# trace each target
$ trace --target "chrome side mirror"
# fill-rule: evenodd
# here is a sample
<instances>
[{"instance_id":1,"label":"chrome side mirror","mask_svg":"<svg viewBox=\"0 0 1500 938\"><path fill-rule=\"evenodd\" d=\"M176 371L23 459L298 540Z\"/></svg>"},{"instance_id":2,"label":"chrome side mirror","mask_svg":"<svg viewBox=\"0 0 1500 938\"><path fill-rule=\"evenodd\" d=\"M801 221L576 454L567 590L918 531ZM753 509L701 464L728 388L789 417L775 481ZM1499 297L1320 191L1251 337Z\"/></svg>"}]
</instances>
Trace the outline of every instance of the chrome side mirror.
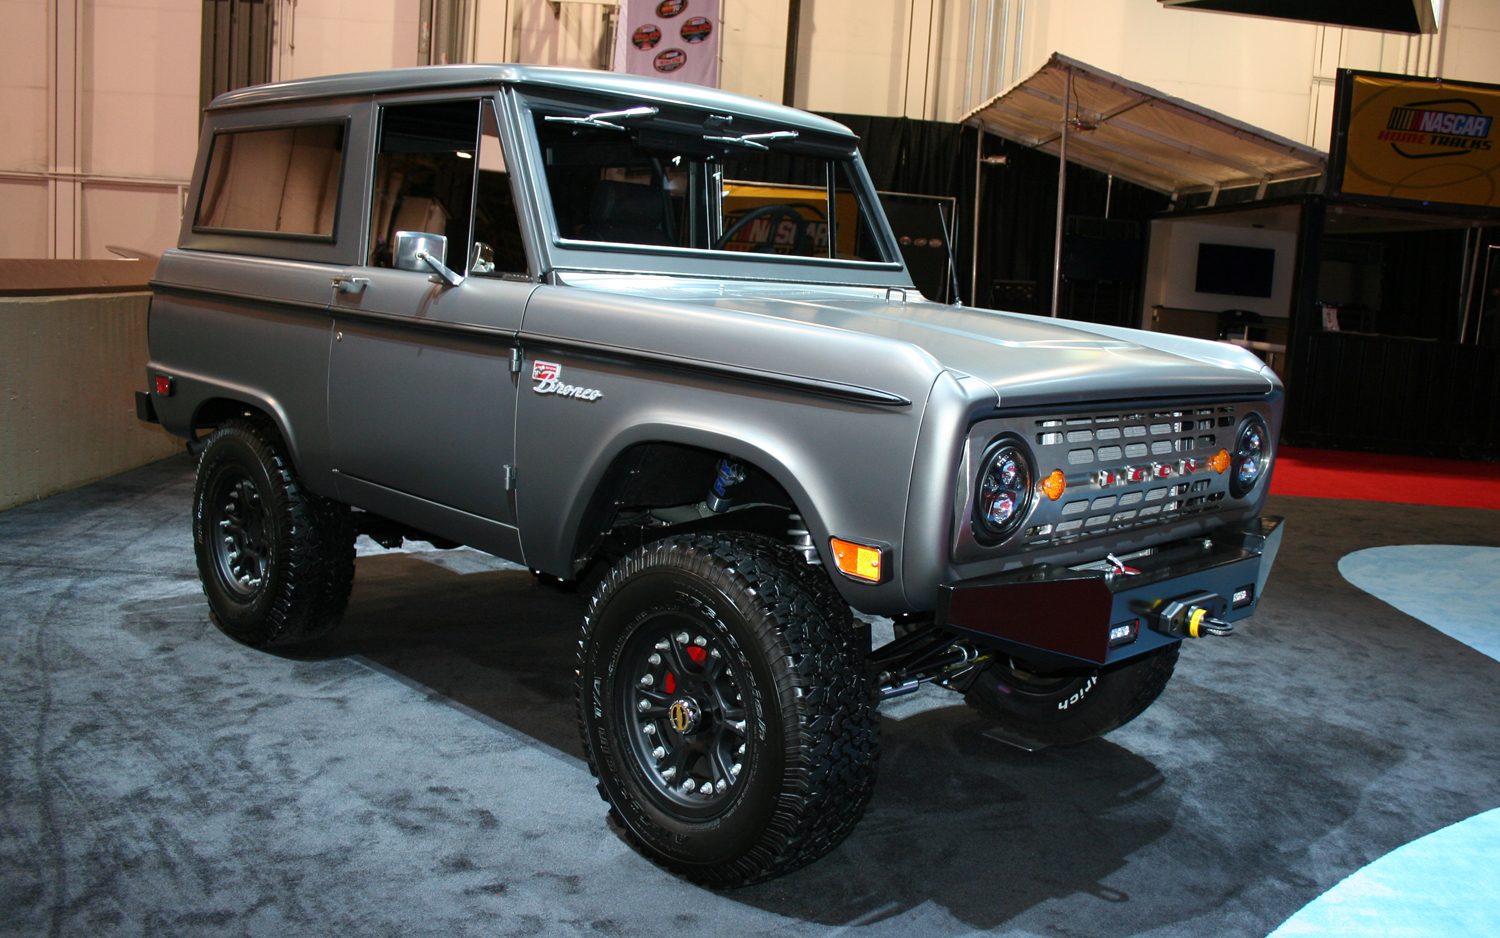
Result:
<instances>
[{"instance_id":1,"label":"chrome side mirror","mask_svg":"<svg viewBox=\"0 0 1500 938\"><path fill-rule=\"evenodd\" d=\"M394 266L399 269L423 272L433 270L451 286L459 286L465 278L445 265L447 240L445 236L425 232L397 231L395 235Z\"/></svg>"}]
</instances>

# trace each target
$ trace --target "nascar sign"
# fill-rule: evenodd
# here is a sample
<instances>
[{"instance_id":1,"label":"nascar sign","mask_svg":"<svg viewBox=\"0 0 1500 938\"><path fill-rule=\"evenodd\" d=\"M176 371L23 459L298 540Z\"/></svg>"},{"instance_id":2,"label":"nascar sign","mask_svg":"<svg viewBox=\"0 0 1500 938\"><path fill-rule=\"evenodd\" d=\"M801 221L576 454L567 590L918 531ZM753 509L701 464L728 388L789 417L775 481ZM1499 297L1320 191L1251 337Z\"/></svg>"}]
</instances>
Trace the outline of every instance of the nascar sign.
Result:
<instances>
[{"instance_id":1,"label":"nascar sign","mask_svg":"<svg viewBox=\"0 0 1500 938\"><path fill-rule=\"evenodd\" d=\"M1334 145L1330 157L1330 193L1500 209L1500 149L1493 134L1495 116L1500 113L1500 86L1347 71L1340 74L1335 111Z\"/></svg>"},{"instance_id":2,"label":"nascar sign","mask_svg":"<svg viewBox=\"0 0 1500 938\"><path fill-rule=\"evenodd\" d=\"M719 80L719 0L621 0L614 54L614 71L677 80L716 88Z\"/></svg>"}]
</instances>

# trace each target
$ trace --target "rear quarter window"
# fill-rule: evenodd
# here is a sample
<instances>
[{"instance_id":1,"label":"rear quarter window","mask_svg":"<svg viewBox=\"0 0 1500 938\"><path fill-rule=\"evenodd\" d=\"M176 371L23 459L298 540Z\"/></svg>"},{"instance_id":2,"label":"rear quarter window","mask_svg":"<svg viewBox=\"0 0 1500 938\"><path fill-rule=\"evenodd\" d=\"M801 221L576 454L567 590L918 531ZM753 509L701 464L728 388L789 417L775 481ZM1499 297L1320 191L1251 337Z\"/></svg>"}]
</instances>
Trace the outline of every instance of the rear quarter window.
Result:
<instances>
[{"instance_id":1,"label":"rear quarter window","mask_svg":"<svg viewBox=\"0 0 1500 938\"><path fill-rule=\"evenodd\" d=\"M195 224L196 230L214 230L332 240L343 165L345 129L343 122L216 133L214 137Z\"/></svg>"}]
</instances>

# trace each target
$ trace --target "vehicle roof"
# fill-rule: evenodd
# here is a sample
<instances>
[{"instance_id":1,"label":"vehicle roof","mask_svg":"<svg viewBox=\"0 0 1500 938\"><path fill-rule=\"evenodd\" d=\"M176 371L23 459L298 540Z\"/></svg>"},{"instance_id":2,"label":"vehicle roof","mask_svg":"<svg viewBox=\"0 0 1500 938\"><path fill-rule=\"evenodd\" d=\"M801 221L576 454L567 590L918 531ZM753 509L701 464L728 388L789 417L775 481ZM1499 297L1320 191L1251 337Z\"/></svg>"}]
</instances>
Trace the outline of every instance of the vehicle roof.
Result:
<instances>
[{"instance_id":1,"label":"vehicle roof","mask_svg":"<svg viewBox=\"0 0 1500 938\"><path fill-rule=\"evenodd\" d=\"M689 83L625 74L581 69L510 64L457 64L381 70L303 79L247 87L218 95L208 106L209 111L287 103L316 98L356 96L395 92L437 90L447 87L502 84L520 84L573 89L628 96L707 109L728 110L739 115L839 136L856 137L850 129L840 123L800 110Z\"/></svg>"}]
</instances>

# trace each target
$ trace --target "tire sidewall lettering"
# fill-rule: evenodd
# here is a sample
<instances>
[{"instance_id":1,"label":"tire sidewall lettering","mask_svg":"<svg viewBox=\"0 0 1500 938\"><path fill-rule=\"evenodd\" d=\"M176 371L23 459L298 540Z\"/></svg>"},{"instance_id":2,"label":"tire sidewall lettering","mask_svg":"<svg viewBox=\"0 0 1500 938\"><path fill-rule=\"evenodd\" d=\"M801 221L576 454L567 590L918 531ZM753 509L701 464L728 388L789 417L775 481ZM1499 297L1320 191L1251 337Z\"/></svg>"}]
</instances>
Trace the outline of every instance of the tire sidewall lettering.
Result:
<instances>
[{"instance_id":1,"label":"tire sidewall lettering","mask_svg":"<svg viewBox=\"0 0 1500 938\"><path fill-rule=\"evenodd\" d=\"M1099 679L1098 673L1090 676L1082 687L1068 698L1057 703L1057 709L1062 710L1066 710L1082 701L1097 684Z\"/></svg>"}]
</instances>

